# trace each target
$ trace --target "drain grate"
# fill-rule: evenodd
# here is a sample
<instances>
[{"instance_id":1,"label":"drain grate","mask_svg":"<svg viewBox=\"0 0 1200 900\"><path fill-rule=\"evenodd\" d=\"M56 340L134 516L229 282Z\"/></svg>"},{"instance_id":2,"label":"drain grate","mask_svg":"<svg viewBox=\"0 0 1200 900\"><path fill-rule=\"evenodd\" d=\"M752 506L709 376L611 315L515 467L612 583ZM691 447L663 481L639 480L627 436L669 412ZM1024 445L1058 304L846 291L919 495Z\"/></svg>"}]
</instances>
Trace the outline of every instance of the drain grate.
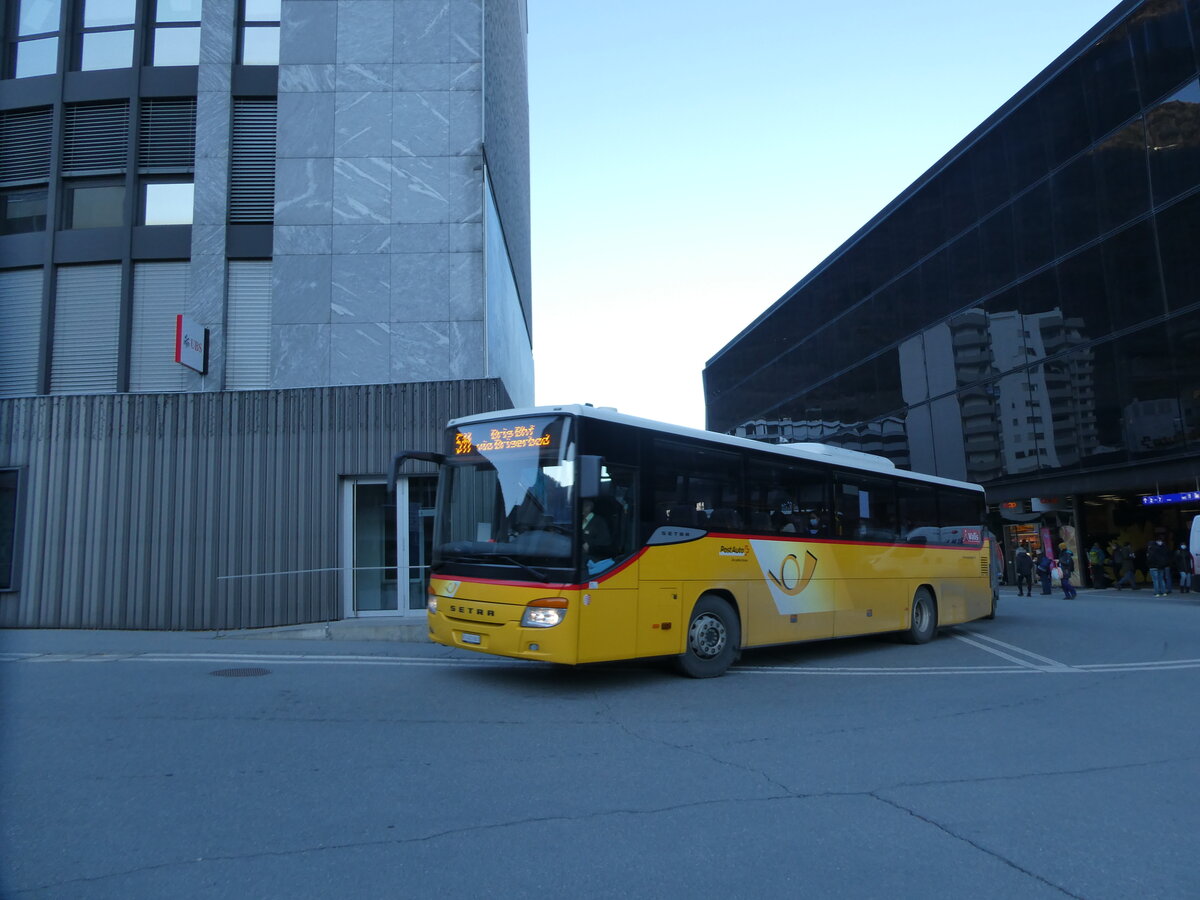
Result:
<instances>
[{"instance_id":1,"label":"drain grate","mask_svg":"<svg viewBox=\"0 0 1200 900\"><path fill-rule=\"evenodd\" d=\"M251 667L245 667L243 668L232 668L216 670L210 673L215 676L228 677L253 677L269 675L271 671L265 668Z\"/></svg>"}]
</instances>

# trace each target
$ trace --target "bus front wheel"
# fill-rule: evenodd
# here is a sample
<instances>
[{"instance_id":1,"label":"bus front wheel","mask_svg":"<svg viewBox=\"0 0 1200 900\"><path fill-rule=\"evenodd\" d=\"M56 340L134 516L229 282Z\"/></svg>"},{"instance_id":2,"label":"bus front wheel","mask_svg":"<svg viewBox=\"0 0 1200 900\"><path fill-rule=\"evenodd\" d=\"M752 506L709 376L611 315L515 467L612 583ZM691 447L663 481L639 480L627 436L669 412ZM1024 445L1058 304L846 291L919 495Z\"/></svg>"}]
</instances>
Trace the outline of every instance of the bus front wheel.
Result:
<instances>
[{"instance_id":1,"label":"bus front wheel","mask_svg":"<svg viewBox=\"0 0 1200 900\"><path fill-rule=\"evenodd\" d=\"M937 615L936 604L931 593L928 588L923 587L916 590L912 603L910 626L902 635L903 639L908 643L917 644L928 642L935 635L937 624Z\"/></svg>"},{"instance_id":2,"label":"bus front wheel","mask_svg":"<svg viewBox=\"0 0 1200 900\"><path fill-rule=\"evenodd\" d=\"M697 601L690 618L685 652L678 657L678 664L683 674L695 678L708 678L722 675L736 659L740 642L740 626L735 612L729 603L717 596L704 595Z\"/></svg>"}]
</instances>

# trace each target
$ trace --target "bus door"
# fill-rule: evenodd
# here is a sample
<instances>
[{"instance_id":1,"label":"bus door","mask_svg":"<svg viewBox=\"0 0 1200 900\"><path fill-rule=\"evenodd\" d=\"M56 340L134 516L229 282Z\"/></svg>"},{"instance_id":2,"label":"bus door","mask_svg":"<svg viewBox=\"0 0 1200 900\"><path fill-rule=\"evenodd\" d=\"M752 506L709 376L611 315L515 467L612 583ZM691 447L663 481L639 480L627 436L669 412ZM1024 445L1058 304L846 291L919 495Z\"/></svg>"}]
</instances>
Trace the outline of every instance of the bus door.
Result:
<instances>
[{"instance_id":1,"label":"bus door","mask_svg":"<svg viewBox=\"0 0 1200 900\"><path fill-rule=\"evenodd\" d=\"M600 488L596 497L581 499L580 549L583 562L583 588L580 595L579 614L580 618L578 657L581 662L635 657L636 653L636 631L638 607L638 564L630 559L635 552L638 528L638 479L636 466L606 464L601 467Z\"/></svg>"}]
</instances>

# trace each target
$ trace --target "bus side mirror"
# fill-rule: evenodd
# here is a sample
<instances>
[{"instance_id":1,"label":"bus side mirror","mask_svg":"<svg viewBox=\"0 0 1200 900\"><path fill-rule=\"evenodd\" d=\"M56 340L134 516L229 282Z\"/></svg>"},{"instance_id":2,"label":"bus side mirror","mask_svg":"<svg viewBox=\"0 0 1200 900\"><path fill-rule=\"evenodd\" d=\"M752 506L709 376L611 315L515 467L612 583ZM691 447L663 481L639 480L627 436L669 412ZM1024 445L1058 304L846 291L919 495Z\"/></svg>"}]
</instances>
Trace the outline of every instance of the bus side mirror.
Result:
<instances>
[{"instance_id":1,"label":"bus side mirror","mask_svg":"<svg viewBox=\"0 0 1200 900\"><path fill-rule=\"evenodd\" d=\"M431 462L441 467L445 460L444 454L434 452L418 451L404 451L395 456L390 470L388 474L388 490L389 496L394 493L400 467L407 459L412 459Z\"/></svg>"},{"instance_id":2,"label":"bus side mirror","mask_svg":"<svg viewBox=\"0 0 1200 900\"><path fill-rule=\"evenodd\" d=\"M582 455L579 460L579 494L581 499L585 499L598 497L600 493L601 477L601 471L603 463L603 457L597 456Z\"/></svg>"}]
</instances>

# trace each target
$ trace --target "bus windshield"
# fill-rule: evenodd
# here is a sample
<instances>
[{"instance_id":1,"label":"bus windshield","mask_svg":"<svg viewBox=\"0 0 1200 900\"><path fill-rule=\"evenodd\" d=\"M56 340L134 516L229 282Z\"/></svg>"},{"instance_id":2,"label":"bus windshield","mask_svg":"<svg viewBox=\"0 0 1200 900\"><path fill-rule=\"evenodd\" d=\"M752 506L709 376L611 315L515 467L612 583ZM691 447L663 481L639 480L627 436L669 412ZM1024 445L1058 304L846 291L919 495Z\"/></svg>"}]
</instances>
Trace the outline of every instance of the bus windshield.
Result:
<instances>
[{"instance_id":1,"label":"bus windshield","mask_svg":"<svg viewBox=\"0 0 1200 900\"><path fill-rule=\"evenodd\" d=\"M467 425L449 428L446 466L443 473L434 554L434 568L457 564L518 569L519 577L548 581L574 568L575 447L569 417L550 415Z\"/></svg>"}]
</instances>

